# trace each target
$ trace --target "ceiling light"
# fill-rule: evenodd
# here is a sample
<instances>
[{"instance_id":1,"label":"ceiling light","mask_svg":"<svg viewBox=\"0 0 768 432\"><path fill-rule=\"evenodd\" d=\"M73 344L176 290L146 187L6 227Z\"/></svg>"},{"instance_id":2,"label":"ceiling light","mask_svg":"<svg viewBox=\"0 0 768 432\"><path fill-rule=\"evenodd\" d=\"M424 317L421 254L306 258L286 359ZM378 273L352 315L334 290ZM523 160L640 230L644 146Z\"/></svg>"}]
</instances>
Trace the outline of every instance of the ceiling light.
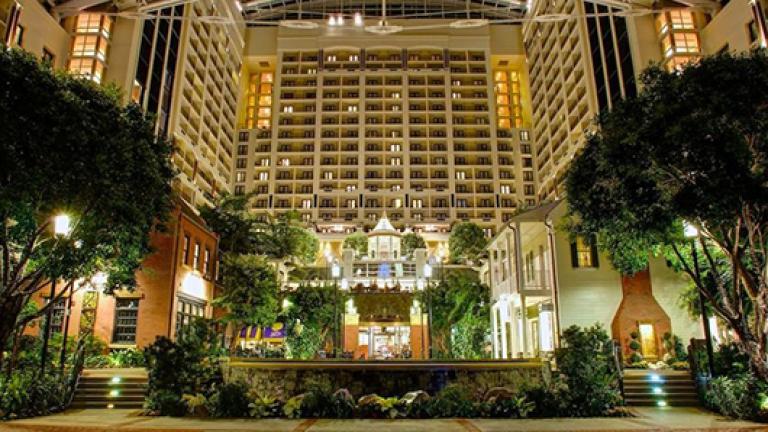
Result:
<instances>
[{"instance_id":1,"label":"ceiling light","mask_svg":"<svg viewBox=\"0 0 768 432\"><path fill-rule=\"evenodd\" d=\"M389 25L385 20L381 20L378 25L365 27L365 31L376 34L382 35L386 35L401 32L404 28L401 26L393 25Z\"/></svg>"},{"instance_id":2,"label":"ceiling light","mask_svg":"<svg viewBox=\"0 0 768 432\"><path fill-rule=\"evenodd\" d=\"M465 28L475 28L484 26L488 24L488 19L461 19L463 20L458 20L450 23L448 27L460 29Z\"/></svg>"},{"instance_id":3,"label":"ceiling light","mask_svg":"<svg viewBox=\"0 0 768 432\"><path fill-rule=\"evenodd\" d=\"M363 18L360 12L356 12L354 15L354 25L360 27L358 26L363 26L364 22L363 23Z\"/></svg>"},{"instance_id":4,"label":"ceiling light","mask_svg":"<svg viewBox=\"0 0 768 432\"><path fill-rule=\"evenodd\" d=\"M315 29L319 27L319 24L315 22L306 20L284 20L279 23L282 27L297 29L301 29L306 30L311 29Z\"/></svg>"}]
</instances>

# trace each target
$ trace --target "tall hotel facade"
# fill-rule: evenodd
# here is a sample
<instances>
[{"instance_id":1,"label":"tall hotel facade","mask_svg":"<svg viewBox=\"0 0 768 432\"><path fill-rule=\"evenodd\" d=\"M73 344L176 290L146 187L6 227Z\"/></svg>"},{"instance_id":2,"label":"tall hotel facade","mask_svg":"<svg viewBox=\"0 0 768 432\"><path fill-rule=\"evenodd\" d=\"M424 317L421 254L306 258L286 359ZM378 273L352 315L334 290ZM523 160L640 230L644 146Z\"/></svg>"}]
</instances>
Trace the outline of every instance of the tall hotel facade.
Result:
<instances>
[{"instance_id":1,"label":"tall hotel facade","mask_svg":"<svg viewBox=\"0 0 768 432\"><path fill-rule=\"evenodd\" d=\"M454 220L472 220L491 232L522 206L535 205L535 191L528 82L519 26L497 26L463 30L441 28L425 33L407 31L389 36L371 35L359 27L307 30L267 27L249 28L245 55L244 98L239 119L238 149L234 172L234 193L255 193L252 210L259 215L276 215L294 209L322 233L349 233L359 227L372 228L385 212L394 226L422 232L447 232Z\"/></svg>"}]
</instances>

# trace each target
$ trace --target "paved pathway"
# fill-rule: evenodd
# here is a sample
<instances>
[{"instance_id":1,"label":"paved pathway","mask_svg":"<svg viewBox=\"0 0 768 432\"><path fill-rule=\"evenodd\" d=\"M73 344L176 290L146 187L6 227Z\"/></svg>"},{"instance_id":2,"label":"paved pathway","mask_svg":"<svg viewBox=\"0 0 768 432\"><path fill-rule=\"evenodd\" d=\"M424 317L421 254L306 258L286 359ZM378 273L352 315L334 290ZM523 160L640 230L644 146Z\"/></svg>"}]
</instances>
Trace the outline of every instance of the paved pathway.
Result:
<instances>
[{"instance_id":1,"label":"paved pathway","mask_svg":"<svg viewBox=\"0 0 768 432\"><path fill-rule=\"evenodd\" d=\"M636 417L626 418L516 420L490 419L382 420L253 420L245 419L219 420L139 416L137 411L127 410L72 410L51 416L0 423L1 432L136 432L157 431L180 432L214 431L283 432L498 432L600 431L610 432L713 431L768 431L768 425L726 419L696 408L637 408Z\"/></svg>"}]
</instances>

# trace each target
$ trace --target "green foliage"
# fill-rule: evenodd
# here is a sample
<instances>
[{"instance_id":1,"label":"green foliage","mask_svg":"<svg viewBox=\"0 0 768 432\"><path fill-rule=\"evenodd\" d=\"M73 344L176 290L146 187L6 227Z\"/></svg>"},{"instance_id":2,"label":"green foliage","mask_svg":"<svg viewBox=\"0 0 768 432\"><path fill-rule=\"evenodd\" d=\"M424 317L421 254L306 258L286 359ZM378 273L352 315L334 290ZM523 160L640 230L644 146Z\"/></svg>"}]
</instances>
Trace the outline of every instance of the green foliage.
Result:
<instances>
[{"instance_id":1,"label":"green foliage","mask_svg":"<svg viewBox=\"0 0 768 432\"><path fill-rule=\"evenodd\" d=\"M713 364L715 375L738 376L745 374L749 369L749 358L739 350L738 346L734 344L721 344L714 353ZM702 366L706 364L706 357L703 357L701 364Z\"/></svg>"},{"instance_id":2,"label":"green foliage","mask_svg":"<svg viewBox=\"0 0 768 432\"><path fill-rule=\"evenodd\" d=\"M395 397L382 397L375 394L362 396L358 402L358 409L361 415L365 418L373 418L378 419L385 418L394 419L399 415L398 406L399 399Z\"/></svg>"},{"instance_id":3,"label":"green foliage","mask_svg":"<svg viewBox=\"0 0 768 432\"><path fill-rule=\"evenodd\" d=\"M449 251L451 259L455 262L466 261L464 262L475 263L484 255L486 246L488 241L481 227L475 223L469 222L459 222L452 226L449 238Z\"/></svg>"},{"instance_id":4,"label":"green foliage","mask_svg":"<svg viewBox=\"0 0 768 432\"><path fill-rule=\"evenodd\" d=\"M290 307L282 312L288 327L288 334L287 343L290 357L304 359L313 358L316 352L322 348L323 342L333 334L334 326L334 312L341 314L348 295L339 291L335 285L303 285L289 293L286 298L290 303Z\"/></svg>"},{"instance_id":5,"label":"green foliage","mask_svg":"<svg viewBox=\"0 0 768 432\"><path fill-rule=\"evenodd\" d=\"M219 248L223 253L252 254L256 249L255 234L258 222L249 209L249 195L232 195L225 193L218 198L215 207L203 206L199 208L200 214L210 228L219 235Z\"/></svg>"},{"instance_id":6,"label":"green foliage","mask_svg":"<svg viewBox=\"0 0 768 432\"><path fill-rule=\"evenodd\" d=\"M603 328L599 324L592 327L584 329L574 326L564 329L561 341L562 346L556 350L555 354L558 370L567 388L563 395L564 401L571 416L579 417L600 416L606 415L621 402L621 395L618 388L618 377L613 357L611 340Z\"/></svg>"},{"instance_id":7,"label":"green foliage","mask_svg":"<svg viewBox=\"0 0 768 432\"><path fill-rule=\"evenodd\" d=\"M680 337L669 332L667 332L662 336L665 352L664 359L666 363L671 365L675 363L687 362L688 358L687 352Z\"/></svg>"},{"instance_id":8,"label":"green foliage","mask_svg":"<svg viewBox=\"0 0 768 432\"><path fill-rule=\"evenodd\" d=\"M759 304L768 291L764 272L767 262L763 233L768 229L768 184L765 180L768 167L768 96L763 90L768 82L768 56L764 49L745 54L724 53L704 58L680 72L668 72L657 66L648 69L641 75L642 91L639 97L622 100L598 118L598 132L587 137L587 145L570 167L566 181L567 194L575 232L598 234L600 247L607 251L614 266L624 273L631 274L646 268L650 250L673 256L672 266L686 272L708 299L708 305L738 336L742 350L750 357L751 366L761 378L768 381L768 340L765 322L768 311ZM692 223L701 232L694 250L683 236L683 219ZM692 265L694 255L700 267Z\"/></svg>"},{"instance_id":9,"label":"green foliage","mask_svg":"<svg viewBox=\"0 0 768 432\"><path fill-rule=\"evenodd\" d=\"M478 417L478 408L472 394L466 386L462 386L450 384L437 393L430 403L427 411L431 417Z\"/></svg>"},{"instance_id":10,"label":"green foliage","mask_svg":"<svg viewBox=\"0 0 768 432\"><path fill-rule=\"evenodd\" d=\"M186 394L182 395L182 399L187 408L188 413L193 416L200 417L209 414L209 412L207 408L208 402L207 398L202 394L198 393L194 395Z\"/></svg>"},{"instance_id":11,"label":"green foliage","mask_svg":"<svg viewBox=\"0 0 768 432\"><path fill-rule=\"evenodd\" d=\"M724 376L715 378L708 383L704 396L705 403L709 408L727 416L739 419L768 420L768 411L766 411L768 403L768 384L751 374L742 374L731 376Z\"/></svg>"},{"instance_id":12,"label":"green foliage","mask_svg":"<svg viewBox=\"0 0 768 432\"><path fill-rule=\"evenodd\" d=\"M485 303L482 307L478 308L470 313L463 315L453 328L451 350L452 357L458 359L476 360L491 357L487 349L489 345L490 331L490 321L489 323L490 309L489 304Z\"/></svg>"},{"instance_id":13,"label":"green foliage","mask_svg":"<svg viewBox=\"0 0 768 432\"><path fill-rule=\"evenodd\" d=\"M486 357L485 348L485 338L490 332L489 308L490 302L490 290L487 285L481 284L475 274L456 273L451 274L445 279L436 284L432 284L429 289L418 293L418 298L425 310L431 302L433 314L432 332L434 355L438 357L457 358L479 358Z\"/></svg>"},{"instance_id":14,"label":"green foliage","mask_svg":"<svg viewBox=\"0 0 768 432\"><path fill-rule=\"evenodd\" d=\"M170 182L174 175L170 160L171 144L155 135L153 121L136 105L123 106L117 91L102 87L90 81L59 73L37 62L33 55L22 51L0 50L0 122L3 136L0 145L0 235L0 345L5 346L30 295L42 289L53 276L70 281L80 278L89 279L97 270L109 273L107 292L117 286L128 288L135 286L135 273L144 257L150 252L150 232L166 219L172 201ZM53 238L52 216L64 211L71 219L71 231L67 237Z\"/></svg>"},{"instance_id":15,"label":"green foliage","mask_svg":"<svg viewBox=\"0 0 768 432\"><path fill-rule=\"evenodd\" d=\"M534 411L535 407L534 403L528 400L524 394L522 395L516 395L510 398L497 401L497 402L489 406L489 417L510 418L526 418Z\"/></svg>"},{"instance_id":16,"label":"green foliage","mask_svg":"<svg viewBox=\"0 0 768 432\"><path fill-rule=\"evenodd\" d=\"M242 382L235 382L221 385L216 388L213 393L208 399L207 407L212 417L244 417L250 415L250 409L249 405L251 402L248 396L248 386Z\"/></svg>"},{"instance_id":17,"label":"green foliage","mask_svg":"<svg viewBox=\"0 0 768 432\"><path fill-rule=\"evenodd\" d=\"M296 212L289 212L266 222L262 222L249 211L249 201L252 195L232 195L224 194L219 198L214 207L200 207L200 214L212 230L221 236L220 247L223 252L244 255L259 254L278 260L296 260L306 263L311 263L315 258L319 243L315 234L304 228Z\"/></svg>"},{"instance_id":18,"label":"green foliage","mask_svg":"<svg viewBox=\"0 0 768 432\"><path fill-rule=\"evenodd\" d=\"M274 323L277 316L279 285L274 267L263 256L249 255L225 254L223 264L223 276L219 296L215 298L214 305L224 308L227 312L223 321L232 323L236 329L244 325L270 326Z\"/></svg>"},{"instance_id":19,"label":"green foliage","mask_svg":"<svg viewBox=\"0 0 768 432\"><path fill-rule=\"evenodd\" d=\"M287 358L292 359L299 359L303 360L315 358L316 354L323 347L323 337L320 331L316 326L299 324L292 326L292 330L289 330L289 334L286 341L287 349Z\"/></svg>"},{"instance_id":20,"label":"green foliage","mask_svg":"<svg viewBox=\"0 0 768 432\"><path fill-rule=\"evenodd\" d=\"M134 348L113 350L106 354L102 354L103 350L99 350L97 354L87 355L85 359L85 366L89 368L129 368L144 367L146 364L143 352Z\"/></svg>"},{"instance_id":21,"label":"green foliage","mask_svg":"<svg viewBox=\"0 0 768 432\"><path fill-rule=\"evenodd\" d=\"M407 233L401 237L401 252L402 256L407 257L413 257L413 250L421 248L426 249L427 247L426 243L423 237L416 233Z\"/></svg>"},{"instance_id":22,"label":"green foliage","mask_svg":"<svg viewBox=\"0 0 768 432\"><path fill-rule=\"evenodd\" d=\"M252 395L252 402L248 404L250 416L257 419L279 417L282 411L282 404L277 398L267 395Z\"/></svg>"},{"instance_id":23,"label":"green foliage","mask_svg":"<svg viewBox=\"0 0 768 432\"><path fill-rule=\"evenodd\" d=\"M144 351L149 376L148 393L146 404L147 408L165 415L183 415L187 409L182 399L183 394L197 394L210 395L216 385L222 383L221 371L219 361L222 350L219 345L219 337L209 326L205 320L200 319L183 328L178 335L176 342L164 337L160 337Z\"/></svg>"},{"instance_id":24,"label":"green foliage","mask_svg":"<svg viewBox=\"0 0 768 432\"><path fill-rule=\"evenodd\" d=\"M49 374L40 377L36 370L16 370L9 376L0 373L0 420L37 416L48 414L53 411L61 410L67 402L65 398L67 391L65 380L57 375Z\"/></svg>"},{"instance_id":25,"label":"green foliage","mask_svg":"<svg viewBox=\"0 0 768 432\"><path fill-rule=\"evenodd\" d=\"M364 233L360 232L356 232L346 237L343 242L343 248L349 248L355 250L356 257L361 257L367 255L368 243L368 237Z\"/></svg>"}]
</instances>

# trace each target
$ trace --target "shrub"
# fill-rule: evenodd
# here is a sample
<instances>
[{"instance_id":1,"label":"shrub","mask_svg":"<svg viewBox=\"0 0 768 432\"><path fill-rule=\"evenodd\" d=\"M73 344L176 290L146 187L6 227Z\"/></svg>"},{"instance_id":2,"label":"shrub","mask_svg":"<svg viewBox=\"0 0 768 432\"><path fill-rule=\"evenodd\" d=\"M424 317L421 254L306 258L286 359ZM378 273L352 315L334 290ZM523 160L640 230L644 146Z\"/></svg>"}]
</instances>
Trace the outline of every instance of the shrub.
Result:
<instances>
[{"instance_id":1,"label":"shrub","mask_svg":"<svg viewBox=\"0 0 768 432\"><path fill-rule=\"evenodd\" d=\"M383 418L395 419L400 413L398 406L399 399L395 397L384 398L375 394L362 396L358 402L358 408L361 415L365 418L374 418L378 419Z\"/></svg>"},{"instance_id":2,"label":"shrub","mask_svg":"<svg viewBox=\"0 0 768 432\"><path fill-rule=\"evenodd\" d=\"M562 347L557 349L555 355L560 375L567 388L563 395L566 402L568 413L574 417L601 416L609 414L622 400L618 385L618 376L614 361L611 341L604 329L599 324L589 328L582 329L577 326L570 327L563 332L562 341Z\"/></svg>"},{"instance_id":3,"label":"shrub","mask_svg":"<svg viewBox=\"0 0 768 432\"><path fill-rule=\"evenodd\" d=\"M0 419L8 419L28 417L43 415L62 409L66 403L67 387L65 381L58 376L52 374L39 377L36 370L16 371L8 378L4 373L0 378Z\"/></svg>"},{"instance_id":4,"label":"shrub","mask_svg":"<svg viewBox=\"0 0 768 432\"><path fill-rule=\"evenodd\" d=\"M489 406L489 414L491 417L510 418L527 418L534 409L534 403L528 400L524 394L522 395L516 395L511 398L498 400Z\"/></svg>"},{"instance_id":5,"label":"shrub","mask_svg":"<svg viewBox=\"0 0 768 432\"><path fill-rule=\"evenodd\" d=\"M266 395L255 395L252 397L253 401L248 405L250 417L258 418L266 418L279 417L282 411L282 405L280 400L275 397Z\"/></svg>"},{"instance_id":6,"label":"shrub","mask_svg":"<svg viewBox=\"0 0 768 432\"><path fill-rule=\"evenodd\" d=\"M218 343L218 337L208 326L204 320L198 320L182 329L175 342L162 336L144 350L144 354L149 374L147 408L164 415L183 415L186 408L182 400L184 394L201 394L210 398L215 386L223 382L219 361L219 357L222 351ZM181 414L178 407L182 407Z\"/></svg>"},{"instance_id":7,"label":"shrub","mask_svg":"<svg viewBox=\"0 0 768 432\"><path fill-rule=\"evenodd\" d=\"M203 417L209 414L207 407L208 403L207 397L199 393L195 395L186 394L182 396L182 400L183 400L187 407L187 412L192 415L198 417Z\"/></svg>"},{"instance_id":8,"label":"shrub","mask_svg":"<svg viewBox=\"0 0 768 432\"><path fill-rule=\"evenodd\" d=\"M251 402L247 396L248 390L248 386L242 382L236 382L234 383L229 383L219 386L208 399L207 407L212 417L245 417L251 414L249 405Z\"/></svg>"},{"instance_id":9,"label":"shrub","mask_svg":"<svg viewBox=\"0 0 768 432\"><path fill-rule=\"evenodd\" d=\"M186 404L181 395L170 390L162 389L150 391L145 402L145 407L150 410L157 412L163 415L178 417L184 416L188 409Z\"/></svg>"},{"instance_id":10,"label":"shrub","mask_svg":"<svg viewBox=\"0 0 768 432\"><path fill-rule=\"evenodd\" d=\"M453 384L449 384L434 397L429 405L427 412L430 417L473 417L477 416L478 408L475 403L470 392L466 387Z\"/></svg>"},{"instance_id":11,"label":"shrub","mask_svg":"<svg viewBox=\"0 0 768 432\"><path fill-rule=\"evenodd\" d=\"M563 395L568 390L562 383L554 382L551 385L537 386L522 390L526 398L533 405L533 409L528 416L539 418L547 418L568 415L567 408L567 403Z\"/></svg>"},{"instance_id":12,"label":"shrub","mask_svg":"<svg viewBox=\"0 0 768 432\"><path fill-rule=\"evenodd\" d=\"M748 357L741 352L735 344L730 344L721 344L718 349L714 354L713 367L717 375L735 376L738 377L748 372ZM706 356L702 356L703 358L702 365L706 365Z\"/></svg>"},{"instance_id":13,"label":"shrub","mask_svg":"<svg viewBox=\"0 0 768 432\"><path fill-rule=\"evenodd\" d=\"M317 418L324 417L328 417L332 411L333 397L329 387L315 384L311 386L309 390L304 395L301 405L301 417Z\"/></svg>"},{"instance_id":14,"label":"shrub","mask_svg":"<svg viewBox=\"0 0 768 432\"><path fill-rule=\"evenodd\" d=\"M729 377L724 376L713 379L709 383L704 393L705 404L710 408L724 415L739 419L768 420L768 414L763 406L768 397L768 385L751 374L743 374Z\"/></svg>"}]
</instances>

